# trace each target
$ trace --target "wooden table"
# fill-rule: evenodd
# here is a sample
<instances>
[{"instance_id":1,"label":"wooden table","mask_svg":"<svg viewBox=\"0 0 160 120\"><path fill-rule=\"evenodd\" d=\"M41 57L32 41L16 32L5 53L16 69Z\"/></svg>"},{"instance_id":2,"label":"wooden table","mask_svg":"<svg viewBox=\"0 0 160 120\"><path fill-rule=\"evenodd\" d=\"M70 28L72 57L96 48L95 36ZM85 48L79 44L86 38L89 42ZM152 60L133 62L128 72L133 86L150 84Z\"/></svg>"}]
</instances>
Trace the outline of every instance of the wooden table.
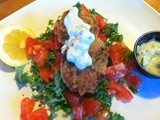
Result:
<instances>
[{"instance_id":1,"label":"wooden table","mask_svg":"<svg viewBox=\"0 0 160 120\"><path fill-rule=\"evenodd\" d=\"M35 0L0 0L0 20L1 20L7 16L11 14L21 8L30 3L34 1ZM150 5L160 13L160 0L143 0L146 2Z\"/></svg>"},{"instance_id":2,"label":"wooden table","mask_svg":"<svg viewBox=\"0 0 160 120\"><path fill-rule=\"evenodd\" d=\"M160 0L143 0L146 2L150 5L157 11L160 13Z\"/></svg>"},{"instance_id":3,"label":"wooden table","mask_svg":"<svg viewBox=\"0 0 160 120\"><path fill-rule=\"evenodd\" d=\"M28 4L34 1L35 0L0 0L0 20L1 20L14 12Z\"/></svg>"}]
</instances>

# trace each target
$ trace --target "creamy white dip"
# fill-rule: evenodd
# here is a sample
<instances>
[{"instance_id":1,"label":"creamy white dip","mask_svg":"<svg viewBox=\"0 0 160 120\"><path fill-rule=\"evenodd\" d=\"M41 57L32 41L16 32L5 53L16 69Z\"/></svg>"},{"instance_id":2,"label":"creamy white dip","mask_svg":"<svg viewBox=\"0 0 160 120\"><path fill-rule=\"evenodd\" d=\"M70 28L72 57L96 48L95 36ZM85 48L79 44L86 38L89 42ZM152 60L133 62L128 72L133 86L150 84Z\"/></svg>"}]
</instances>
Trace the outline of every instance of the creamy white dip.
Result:
<instances>
[{"instance_id":1,"label":"creamy white dip","mask_svg":"<svg viewBox=\"0 0 160 120\"><path fill-rule=\"evenodd\" d=\"M154 74L160 76L160 42L159 42L155 40L151 40L151 41L144 43L140 46L137 46L138 60L147 71L149 71Z\"/></svg>"},{"instance_id":2,"label":"creamy white dip","mask_svg":"<svg viewBox=\"0 0 160 120\"><path fill-rule=\"evenodd\" d=\"M82 70L83 69L87 67L92 65L92 59L90 55L89 54L89 49L91 45L95 39L95 38L94 34L90 32L90 25L87 24L83 22L83 20L79 18L78 13L78 9L76 7L72 7L68 14L67 15L64 20L64 24L67 30L69 36L69 40L66 40L65 44L62 47L61 51L64 52L64 50L68 49L66 57L68 61L74 63L78 69Z\"/></svg>"}]
</instances>

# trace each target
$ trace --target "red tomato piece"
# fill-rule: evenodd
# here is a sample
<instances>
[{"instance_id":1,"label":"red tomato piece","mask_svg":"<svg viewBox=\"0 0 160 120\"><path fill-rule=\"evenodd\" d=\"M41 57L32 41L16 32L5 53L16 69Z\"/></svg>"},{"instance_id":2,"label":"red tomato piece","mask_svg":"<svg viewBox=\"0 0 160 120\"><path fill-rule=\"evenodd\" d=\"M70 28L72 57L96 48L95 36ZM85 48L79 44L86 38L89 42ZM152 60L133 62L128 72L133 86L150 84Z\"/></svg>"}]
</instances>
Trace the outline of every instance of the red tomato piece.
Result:
<instances>
[{"instance_id":1,"label":"red tomato piece","mask_svg":"<svg viewBox=\"0 0 160 120\"><path fill-rule=\"evenodd\" d=\"M107 66L106 72L106 76L111 80L115 80L116 81L125 76L128 70L127 69L123 63L121 63L116 65L108 67Z\"/></svg>"},{"instance_id":2,"label":"red tomato piece","mask_svg":"<svg viewBox=\"0 0 160 120\"><path fill-rule=\"evenodd\" d=\"M103 42L107 42L107 40L106 33L99 31L98 35L98 39L99 37Z\"/></svg>"},{"instance_id":3,"label":"red tomato piece","mask_svg":"<svg viewBox=\"0 0 160 120\"><path fill-rule=\"evenodd\" d=\"M33 48L32 47L36 45L40 45L40 43L38 42L39 41L30 37L27 37L25 47L25 51L27 55L31 56L33 51L32 52Z\"/></svg>"},{"instance_id":4,"label":"red tomato piece","mask_svg":"<svg viewBox=\"0 0 160 120\"><path fill-rule=\"evenodd\" d=\"M44 42L43 45L45 48L52 50L61 50L62 45L63 44L59 43L57 36L54 35L54 36L51 40L47 41Z\"/></svg>"},{"instance_id":5,"label":"red tomato piece","mask_svg":"<svg viewBox=\"0 0 160 120\"><path fill-rule=\"evenodd\" d=\"M125 62L125 58L126 58L130 51L129 49L124 43L120 42L118 43L117 43L109 47L109 52L113 65L118 64L122 62Z\"/></svg>"},{"instance_id":6,"label":"red tomato piece","mask_svg":"<svg viewBox=\"0 0 160 120\"><path fill-rule=\"evenodd\" d=\"M124 63L127 69L128 68L130 70L138 70L137 67L136 60L134 59L130 60L129 60L125 62Z\"/></svg>"},{"instance_id":7,"label":"red tomato piece","mask_svg":"<svg viewBox=\"0 0 160 120\"><path fill-rule=\"evenodd\" d=\"M39 67L42 68L45 66L46 61L48 57L48 50L42 47L41 48L39 51L40 52L36 52L39 53L33 57L34 60Z\"/></svg>"},{"instance_id":8,"label":"red tomato piece","mask_svg":"<svg viewBox=\"0 0 160 120\"><path fill-rule=\"evenodd\" d=\"M82 9L88 13L90 14L90 12L88 8L83 4L82 5Z\"/></svg>"},{"instance_id":9,"label":"red tomato piece","mask_svg":"<svg viewBox=\"0 0 160 120\"><path fill-rule=\"evenodd\" d=\"M43 68L42 70L41 68L39 74L43 80L47 83L49 82L50 76L50 70L47 68Z\"/></svg>"},{"instance_id":10,"label":"red tomato piece","mask_svg":"<svg viewBox=\"0 0 160 120\"><path fill-rule=\"evenodd\" d=\"M72 108L73 112L73 119L76 120L83 120L84 109L83 106L76 106L78 107L74 107Z\"/></svg>"},{"instance_id":11,"label":"red tomato piece","mask_svg":"<svg viewBox=\"0 0 160 120\"><path fill-rule=\"evenodd\" d=\"M68 101L71 107L76 107L80 105L82 101L83 98L77 93L69 90L68 90L64 92L64 95L65 97Z\"/></svg>"},{"instance_id":12,"label":"red tomato piece","mask_svg":"<svg viewBox=\"0 0 160 120\"><path fill-rule=\"evenodd\" d=\"M85 115L89 117L92 117L93 116L100 110L101 104L98 100L91 99L89 98L85 98L84 101L83 105L84 107Z\"/></svg>"},{"instance_id":13,"label":"red tomato piece","mask_svg":"<svg viewBox=\"0 0 160 120\"><path fill-rule=\"evenodd\" d=\"M44 67L45 65L46 60L48 57L48 49L44 48L44 46L39 42L35 39L31 38L28 37L26 41L26 44L25 49L28 56L32 58L39 67Z\"/></svg>"},{"instance_id":14,"label":"red tomato piece","mask_svg":"<svg viewBox=\"0 0 160 120\"><path fill-rule=\"evenodd\" d=\"M43 107L42 107L38 109L29 114L27 114L26 119L27 120L49 120L48 114L45 108Z\"/></svg>"},{"instance_id":15,"label":"red tomato piece","mask_svg":"<svg viewBox=\"0 0 160 120\"><path fill-rule=\"evenodd\" d=\"M46 49L55 50L55 44L54 40L50 39L52 40L50 40L43 42L43 45Z\"/></svg>"},{"instance_id":16,"label":"red tomato piece","mask_svg":"<svg viewBox=\"0 0 160 120\"><path fill-rule=\"evenodd\" d=\"M31 99L27 97L25 99L24 97L22 101L21 102L21 120L26 120L26 115L32 112L33 109L36 102L36 101Z\"/></svg>"},{"instance_id":17,"label":"red tomato piece","mask_svg":"<svg viewBox=\"0 0 160 120\"><path fill-rule=\"evenodd\" d=\"M98 14L96 16L96 21L97 19L99 29L102 30L108 27L108 23L104 20L103 16L102 16Z\"/></svg>"},{"instance_id":18,"label":"red tomato piece","mask_svg":"<svg viewBox=\"0 0 160 120\"><path fill-rule=\"evenodd\" d=\"M129 71L128 73L127 71L127 73L124 77L125 80L134 87L137 88L139 87L142 82L142 80L140 78Z\"/></svg>"},{"instance_id":19,"label":"red tomato piece","mask_svg":"<svg viewBox=\"0 0 160 120\"><path fill-rule=\"evenodd\" d=\"M117 99L122 101L123 102L130 102L131 101L133 97L129 90L125 87L117 82L112 82L112 84L111 82L107 88L110 90L114 90L115 92L115 96Z\"/></svg>"},{"instance_id":20,"label":"red tomato piece","mask_svg":"<svg viewBox=\"0 0 160 120\"><path fill-rule=\"evenodd\" d=\"M99 120L106 120L110 118L110 113L108 109L103 107L102 106L96 115L98 119Z\"/></svg>"}]
</instances>

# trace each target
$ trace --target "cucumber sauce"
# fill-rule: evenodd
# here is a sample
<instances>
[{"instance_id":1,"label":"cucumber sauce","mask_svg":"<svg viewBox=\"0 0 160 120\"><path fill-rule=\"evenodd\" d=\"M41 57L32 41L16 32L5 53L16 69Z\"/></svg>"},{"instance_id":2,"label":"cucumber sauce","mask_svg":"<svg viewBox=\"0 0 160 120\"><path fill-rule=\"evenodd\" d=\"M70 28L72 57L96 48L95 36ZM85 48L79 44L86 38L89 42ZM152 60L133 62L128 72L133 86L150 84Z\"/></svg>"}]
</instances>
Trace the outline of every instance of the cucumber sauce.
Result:
<instances>
[{"instance_id":1,"label":"cucumber sauce","mask_svg":"<svg viewBox=\"0 0 160 120\"><path fill-rule=\"evenodd\" d=\"M144 68L145 69L153 74L158 75L160 75L160 42L157 41L153 39L153 40L150 41L142 44L143 45L137 46L138 60L142 65Z\"/></svg>"},{"instance_id":2,"label":"cucumber sauce","mask_svg":"<svg viewBox=\"0 0 160 120\"><path fill-rule=\"evenodd\" d=\"M94 34L90 32L90 25L86 24L83 20L79 18L78 13L78 9L76 7L72 7L68 14L67 15L64 20L64 24L67 30L69 36L69 40L66 40L65 44L63 45L61 49L62 53L67 49L68 49L67 52L66 57L68 61L74 63L77 68L81 70L85 69L87 67L92 65L92 59L90 55L89 54L89 49L91 45L95 39L95 38Z\"/></svg>"}]
</instances>

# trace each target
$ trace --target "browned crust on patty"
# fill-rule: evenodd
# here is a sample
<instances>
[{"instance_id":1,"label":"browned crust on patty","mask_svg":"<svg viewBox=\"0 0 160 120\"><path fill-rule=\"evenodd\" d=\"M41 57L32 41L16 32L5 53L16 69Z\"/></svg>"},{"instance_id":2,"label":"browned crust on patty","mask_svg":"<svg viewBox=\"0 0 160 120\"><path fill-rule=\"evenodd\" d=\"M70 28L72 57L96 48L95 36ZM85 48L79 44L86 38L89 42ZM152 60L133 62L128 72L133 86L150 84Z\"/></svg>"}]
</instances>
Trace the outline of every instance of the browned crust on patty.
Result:
<instances>
[{"instance_id":1,"label":"browned crust on patty","mask_svg":"<svg viewBox=\"0 0 160 120\"><path fill-rule=\"evenodd\" d=\"M69 37L67 33L67 31L64 25L64 19L68 13L70 11L65 11L63 14L61 19L56 21L54 31L56 36L57 34L58 38L58 41L63 44L64 44L65 41L69 39ZM90 31L96 36L97 36L99 29L97 25L97 21L95 19L92 15L87 13L86 11L82 10L79 12L79 17L86 23L90 25L91 27Z\"/></svg>"},{"instance_id":2,"label":"browned crust on patty","mask_svg":"<svg viewBox=\"0 0 160 120\"><path fill-rule=\"evenodd\" d=\"M92 59L92 66L90 66L82 70L77 69L73 62L72 64L66 60L66 50L65 53L63 55L61 63L61 72L62 78L64 82L68 87L70 90L74 91L79 92L80 95L84 95L86 93L93 93L98 84L100 79L102 79L105 75L106 70L106 66L108 62L108 55L109 57L108 51L108 47L105 46L104 42L97 38L98 31L99 29L98 28L96 19L90 14L83 10L82 9L79 13L79 17L85 22L89 24L91 27L90 31L94 34L96 39L94 41L90 47L89 52L90 55ZM69 37L66 29L64 25L64 20L65 16L69 13L68 12L69 11L64 12L61 19L56 22L54 30L55 35L57 35L60 43L64 44L65 41L69 39Z\"/></svg>"}]
</instances>

